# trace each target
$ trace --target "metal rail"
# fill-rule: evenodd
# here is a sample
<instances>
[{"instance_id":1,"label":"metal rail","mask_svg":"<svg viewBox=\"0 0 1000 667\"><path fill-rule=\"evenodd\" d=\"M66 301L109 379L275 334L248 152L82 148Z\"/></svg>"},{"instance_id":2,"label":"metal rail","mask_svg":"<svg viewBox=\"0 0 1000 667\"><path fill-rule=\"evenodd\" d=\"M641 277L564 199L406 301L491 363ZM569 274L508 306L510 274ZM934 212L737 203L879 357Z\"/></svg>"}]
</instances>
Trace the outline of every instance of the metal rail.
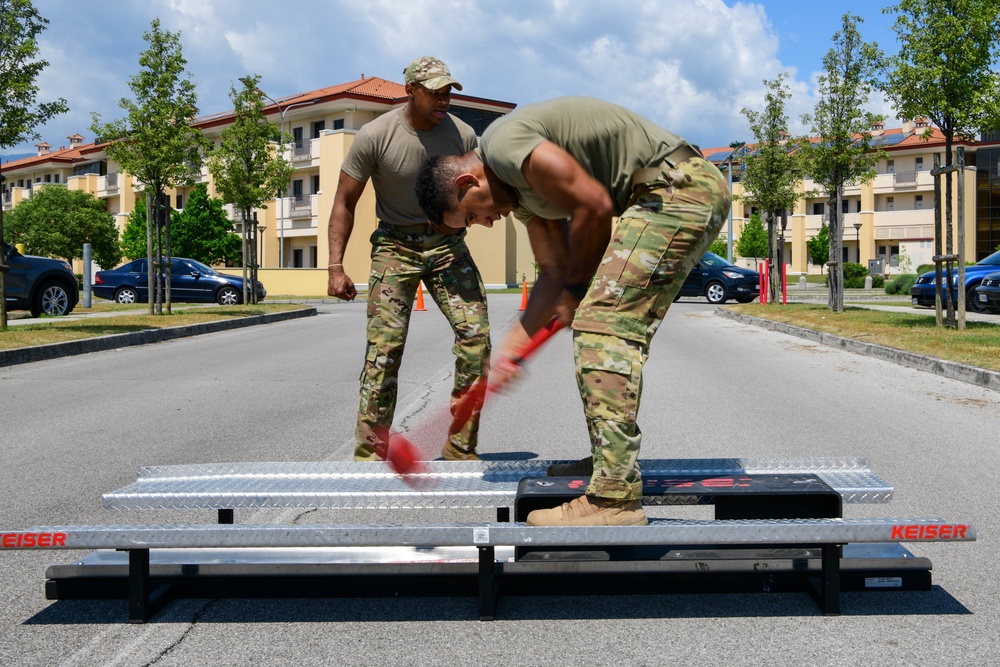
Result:
<instances>
[{"instance_id":1,"label":"metal rail","mask_svg":"<svg viewBox=\"0 0 1000 667\"><path fill-rule=\"evenodd\" d=\"M568 461L503 461L427 462L428 473L398 476L382 462L236 463L142 467L135 483L103 495L103 507L118 510L160 509L246 509L300 507L328 509L484 508L513 506L518 484L525 477L545 476L548 466ZM779 459L749 458L693 459L642 459L639 466L645 475L687 475L794 474L813 473L837 491L845 503L885 503L891 500L893 488L872 471L866 459L845 457ZM684 503L676 498L648 496L645 504Z\"/></svg>"}]
</instances>

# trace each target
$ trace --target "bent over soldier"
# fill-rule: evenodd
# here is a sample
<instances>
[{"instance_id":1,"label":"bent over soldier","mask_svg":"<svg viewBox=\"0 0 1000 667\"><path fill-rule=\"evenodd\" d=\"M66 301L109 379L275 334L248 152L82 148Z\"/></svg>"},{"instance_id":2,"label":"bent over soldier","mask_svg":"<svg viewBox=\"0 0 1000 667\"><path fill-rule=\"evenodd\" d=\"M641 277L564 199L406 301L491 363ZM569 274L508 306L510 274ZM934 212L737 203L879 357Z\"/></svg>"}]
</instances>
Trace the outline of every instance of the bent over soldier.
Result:
<instances>
[{"instance_id":1,"label":"bent over soldier","mask_svg":"<svg viewBox=\"0 0 1000 667\"><path fill-rule=\"evenodd\" d=\"M648 522L641 505L642 483L638 463L641 435L635 419L640 402L643 367L651 340L688 273L717 234L728 211L730 198L725 179L697 150L680 137L619 106L590 98L560 98L523 107L492 123L481 138L479 147L465 155L431 158L417 178L418 199L430 220L458 229L481 223L488 227L511 211L525 225L540 273L520 322L506 337L492 371L491 382L501 387L518 374L519 365L510 361L530 337L554 315L572 326L577 380L591 441L591 456L568 466L553 466L549 474L583 474L592 477L584 495L557 508L533 510L526 519L529 525L644 525Z\"/></svg>"},{"instance_id":2,"label":"bent over soldier","mask_svg":"<svg viewBox=\"0 0 1000 667\"><path fill-rule=\"evenodd\" d=\"M353 226L356 205L369 178L374 182L378 225L370 240L372 244L367 306L367 346L362 373L354 458L360 460L384 459L397 398L398 377L414 300L421 281L454 330L455 371L452 407L489 368L490 338L485 291L480 275L465 242L465 231L430 225L418 205L414 191L415 176L422 162L429 156L463 154L477 145L474 129L448 113L452 88L462 89L442 60L422 56L403 70L408 101L404 107L387 113L361 127L343 163L329 225L328 294L351 301L357 295L354 283L344 270L343 257ZM467 423L450 431L441 453L448 460L478 459L476 452L480 402Z\"/></svg>"}]
</instances>

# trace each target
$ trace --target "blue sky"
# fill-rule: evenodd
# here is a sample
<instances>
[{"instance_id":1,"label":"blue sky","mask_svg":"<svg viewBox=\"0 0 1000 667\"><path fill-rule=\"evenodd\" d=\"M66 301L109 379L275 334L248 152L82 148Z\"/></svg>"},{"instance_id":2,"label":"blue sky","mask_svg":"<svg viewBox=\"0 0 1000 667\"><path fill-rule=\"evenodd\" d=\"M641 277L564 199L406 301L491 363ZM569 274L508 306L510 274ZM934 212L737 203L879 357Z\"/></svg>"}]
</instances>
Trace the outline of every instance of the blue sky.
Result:
<instances>
[{"instance_id":1,"label":"blue sky","mask_svg":"<svg viewBox=\"0 0 1000 667\"><path fill-rule=\"evenodd\" d=\"M167 30L178 32L203 114L230 110L229 89L244 74L260 74L262 90L274 98L372 76L400 81L403 67L415 57L430 54L443 58L470 95L522 104L563 95L588 95L622 103L705 148L750 138L742 107L763 108L763 80L787 72L793 96L786 106L795 131L806 131L797 121L815 105L815 78L845 11L862 17L861 35L891 53L897 50L891 17L881 13L890 0L827 0L816 3L798 0L479 0L324 0L314 3L277 3L272 0L34 0L35 7L50 23L40 39L41 57L50 63L39 78L39 102L64 97L71 111L38 128L41 138L57 148L74 132L92 142L91 113L97 111L106 122L123 116L117 100L131 95L126 81L139 71L138 56L148 46L142 37L156 16ZM34 140L4 151L7 155L35 152ZM873 99L871 109L895 117L883 99Z\"/></svg>"}]
</instances>

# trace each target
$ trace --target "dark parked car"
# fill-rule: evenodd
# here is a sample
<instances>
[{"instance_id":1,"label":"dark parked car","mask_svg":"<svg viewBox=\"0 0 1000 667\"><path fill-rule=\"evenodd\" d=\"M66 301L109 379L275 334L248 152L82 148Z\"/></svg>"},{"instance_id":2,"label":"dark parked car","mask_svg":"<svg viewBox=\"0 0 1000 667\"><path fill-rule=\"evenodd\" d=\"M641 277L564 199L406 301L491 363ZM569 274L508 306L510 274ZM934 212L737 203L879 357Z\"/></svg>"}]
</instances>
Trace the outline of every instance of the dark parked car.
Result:
<instances>
[{"instance_id":1,"label":"dark parked car","mask_svg":"<svg viewBox=\"0 0 1000 667\"><path fill-rule=\"evenodd\" d=\"M9 270L6 277L6 297L8 310L29 310L32 316L37 317L43 314L56 316L69 314L78 303L79 293L78 280L69 263L63 260L27 255L23 255L14 247L4 243L3 248Z\"/></svg>"},{"instance_id":2,"label":"dark parked car","mask_svg":"<svg viewBox=\"0 0 1000 667\"><path fill-rule=\"evenodd\" d=\"M986 304L977 300L975 291L986 275L1000 270L1000 250L973 265L965 267L965 281L966 307L967 311L986 312ZM911 303L915 306L935 307L935 272L931 271L920 275L911 289ZM948 279L946 271L941 271L946 284L951 284L953 302L957 303L957 294L955 290L955 283L957 279L957 270L954 278Z\"/></svg>"},{"instance_id":3,"label":"dark parked car","mask_svg":"<svg viewBox=\"0 0 1000 667\"><path fill-rule=\"evenodd\" d=\"M975 302L989 311L995 313L1000 313L1000 271L987 274L975 291Z\"/></svg>"},{"instance_id":4,"label":"dark parked car","mask_svg":"<svg viewBox=\"0 0 1000 667\"><path fill-rule=\"evenodd\" d=\"M216 302L222 305L235 305L243 302L243 278L222 274L196 260L174 257L171 262L171 302ZM93 292L95 296L121 303L144 302L148 300L147 260L143 258L135 260L112 270L97 272L94 279ZM263 285L258 281L257 286L258 302L267 295Z\"/></svg>"},{"instance_id":5,"label":"dark parked car","mask_svg":"<svg viewBox=\"0 0 1000 667\"><path fill-rule=\"evenodd\" d=\"M687 277L677 297L694 297L703 296L712 304L723 304L729 299L734 299L741 303L748 303L759 296L759 272L736 266L724 258L707 251Z\"/></svg>"}]
</instances>

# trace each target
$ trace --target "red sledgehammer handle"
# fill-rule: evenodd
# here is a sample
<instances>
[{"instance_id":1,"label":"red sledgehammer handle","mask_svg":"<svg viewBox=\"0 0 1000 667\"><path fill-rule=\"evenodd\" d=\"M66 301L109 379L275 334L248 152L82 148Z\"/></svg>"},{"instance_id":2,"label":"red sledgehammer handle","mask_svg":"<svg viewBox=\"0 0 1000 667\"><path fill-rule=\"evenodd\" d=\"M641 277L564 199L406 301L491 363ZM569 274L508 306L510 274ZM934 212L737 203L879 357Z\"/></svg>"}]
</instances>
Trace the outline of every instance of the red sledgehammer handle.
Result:
<instances>
[{"instance_id":1,"label":"red sledgehammer handle","mask_svg":"<svg viewBox=\"0 0 1000 667\"><path fill-rule=\"evenodd\" d=\"M454 408L451 429L452 434L461 428L469 420L476 405L481 404L487 393L495 390L494 386L484 383L481 378L475 382L464 395L459 399ZM511 361L513 364L521 365L544 343L563 327L558 318L554 318L535 333L525 345Z\"/></svg>"}]
</instances>

